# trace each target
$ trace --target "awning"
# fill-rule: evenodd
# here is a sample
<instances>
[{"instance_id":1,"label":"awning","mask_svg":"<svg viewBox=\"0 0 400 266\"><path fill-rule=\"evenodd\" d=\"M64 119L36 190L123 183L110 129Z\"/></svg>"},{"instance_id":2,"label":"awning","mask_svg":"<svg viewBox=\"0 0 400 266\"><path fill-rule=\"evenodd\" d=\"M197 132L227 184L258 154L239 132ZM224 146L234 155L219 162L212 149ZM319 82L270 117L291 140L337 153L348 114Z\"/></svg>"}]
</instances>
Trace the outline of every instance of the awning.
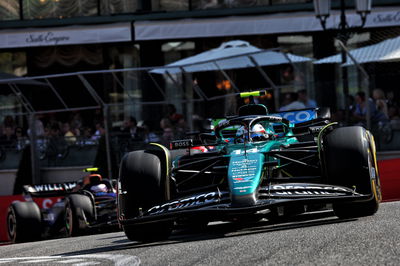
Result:
<instances>
[{"instance_id":1,"label":"awning","mask_svg":"<svg viewBox=\"0 0 400 266\"><path fill-rule=\"evenodd\" d=\"M320 22L315 16L314 12L311 11L307 12L291 12L260 15L236 16L205 18L196 18L142 21L134 21L134 37L136 41L149 40L169 40L218 37L229 36L264 35L271 34L308 33L318 31L323 31ZM392 7L374 7L372 11L368 16L364 29L373 28L400 26L399 11L399 7ZM340 10L332 10L332 13L327 20L326 28L336 30L340 22ZM346 12L346 20L349 27L355 27L361 25L361 20L359 15L354 10Z\"/></svg>"},{"instance_id":2,"label":"awning","mask_svg":"<svg viewBox=\"0 0 400 266\"><path fill-rule=\"evenodd\" d=\"M267 66L311 61L310 58L294 55L293 54L261 49L251 45L247 41L236 40L223 43L217 48L209 50L193 56L175 62L162 67L151 70L150 72L153 73L163 74L167 72L171 74L182 72L182 70L186 72L193 72L212 71L232 69L246 68L258 66Z\"/></svg>"},{"instance_id":3,"label":"awning","mask_svg":"<svg viewBox=\"0 0 400 266\"><path fill-rule=\"evenodd\" d=\"M383 62L400 61L400 36L395 38L389 39L376 44L352 50L348 53L360 64L364 63L377 62ZM342 63L341 57L341 53L333 56L328 57L315 61L314 64ZM347 55L347 63L342 66L354 65L354 61Z\"/></svg>"},{"instance_id":4,"label":"awning","mask_svg":"<svg viewBox=\"0 0 400 266\"><path fill-rule=\"evenodd\" d=\"M28 47L47 46L68 45L83 44L100 43L123 42L128 42L132 41L132 27L130 22L125 22L121 23L116 23L97 25L79 25L62 27L44 28L30 28L11 30L0 30L0 48L13 48Z\"/></svg>"}]
</instances>

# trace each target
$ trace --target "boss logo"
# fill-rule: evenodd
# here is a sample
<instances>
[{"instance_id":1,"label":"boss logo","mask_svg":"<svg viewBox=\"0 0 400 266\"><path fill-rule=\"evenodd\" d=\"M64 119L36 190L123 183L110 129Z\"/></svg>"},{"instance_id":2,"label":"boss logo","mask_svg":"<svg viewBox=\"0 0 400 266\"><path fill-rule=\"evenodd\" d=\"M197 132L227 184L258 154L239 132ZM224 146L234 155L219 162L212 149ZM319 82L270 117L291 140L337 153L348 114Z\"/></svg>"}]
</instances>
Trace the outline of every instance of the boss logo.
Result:
<instances>
[{"instance_id":1,"label":"boss logo","mask_svg":"<svg viewBox=\"0 0 400 266\"><path fill-rule=\"evenodd\" d=\"M185 148L193 146L193 141L190 139L186 139L188 140L184 140L172 141L170 144L170 148L172 149L176 149Z\"/></svg>"}]
</instances>

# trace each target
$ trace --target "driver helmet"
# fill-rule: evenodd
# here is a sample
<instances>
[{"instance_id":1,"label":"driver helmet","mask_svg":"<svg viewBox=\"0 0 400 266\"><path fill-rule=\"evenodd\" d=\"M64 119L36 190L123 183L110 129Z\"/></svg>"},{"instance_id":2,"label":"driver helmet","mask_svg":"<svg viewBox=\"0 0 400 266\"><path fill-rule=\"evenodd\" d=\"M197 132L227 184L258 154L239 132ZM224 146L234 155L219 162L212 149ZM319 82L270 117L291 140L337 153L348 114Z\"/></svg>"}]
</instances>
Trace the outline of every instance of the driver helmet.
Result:
<instances>
[{"instance_id":1,"label":"driver helmet","mask_svg":"<svg viewBox=\"0 0 400 266\"><path fill-rule=\"evenodd\" d=\"M107 186L104 184L97 184L99 185L94 185L90 187L90 191L94 192L92 193L106 192L108 191Z\"/></svg>"},{"instance_id":2,"label":"driver helmet","mask_svg":"<svg viewBox=\"0 0 400 266\"><path fill-rule=\"evenodd\" d=\"M254 141L260 141L267 140L269 137L264 127L260 124L255 124L252 128L251 135L251 139Z\"/></svg>"}]
</instances>

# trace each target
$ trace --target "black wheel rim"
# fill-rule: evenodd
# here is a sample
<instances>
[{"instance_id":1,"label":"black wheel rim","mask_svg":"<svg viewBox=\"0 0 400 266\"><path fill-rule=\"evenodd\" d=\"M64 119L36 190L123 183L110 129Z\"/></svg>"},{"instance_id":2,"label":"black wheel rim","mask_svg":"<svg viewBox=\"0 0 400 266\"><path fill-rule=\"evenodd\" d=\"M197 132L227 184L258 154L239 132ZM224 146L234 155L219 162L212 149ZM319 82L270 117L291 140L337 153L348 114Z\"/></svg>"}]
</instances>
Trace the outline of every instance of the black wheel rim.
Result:
<instances>
[{"instance_id":1,"label":"black wheel rim","mask_svg":"<svg viewBox=\"0 0 400 266\"><path fill-rule=\"evenodd\" d=\"M72 215L72 211L70 207L68 205L65 210L65 225L66 235L71 237L73 228L72 229L73 223L72 219L73 219Z\"/></svg>"},{"instance_id":2,"label":"black wheel rim","mask_svg":"<svg viewBox=\"0 0 400 266\"><path fill-rule=\"evenodd\" d=\"M368 155L368 168L371 180L371 191L376 201L379 202L381 201L380 184L379 175L373 157L372 159L371 150Z\"/></svg>"},{"instance_id":3,"label":"black wheel rim","mask_svg":"<svg viewBox=\"0 0 400 266\"><path fill-rule=\"evenodd\" d=\"M17 226L15 214L12 208L11 208L8 213L7 218L7 223L8 235L11 242L15 242L16 238L16 234Z\"/></svg>"}]
</instances>

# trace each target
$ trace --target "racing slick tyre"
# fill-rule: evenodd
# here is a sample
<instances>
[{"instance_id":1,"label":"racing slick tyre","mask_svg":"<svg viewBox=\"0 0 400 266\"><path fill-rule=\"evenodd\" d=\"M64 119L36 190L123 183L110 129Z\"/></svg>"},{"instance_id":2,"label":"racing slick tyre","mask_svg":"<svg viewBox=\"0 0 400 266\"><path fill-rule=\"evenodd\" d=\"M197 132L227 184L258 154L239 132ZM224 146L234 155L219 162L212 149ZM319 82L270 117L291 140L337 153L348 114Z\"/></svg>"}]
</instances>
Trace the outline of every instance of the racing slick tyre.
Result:
<instances>
[{"instance_id":1,"label":"racing slick tyre","mask_svg":"<svg viewBox=\"0 0 400 266\"><path fill-rule=\"evenodd\" d=\"M140 216L142 212L169 199L168 183L169 163L170 153L161 147L154 147L149 150L141 150L130 152L122 159L119 176L120 190L118 201L118 207L119 215L127 219ZM122 225L123 229L128 239L135 241L148 242L167 239L172 232L173 221L164 221L145 224Z\"/></svg>"},{"instance_id":2,"label":"racing slick tyre","mask_svg":"<svg viewBox=\"0 0 400 266\"><path fill-rule=\"evenodd\" d=\"M381 198L379 177L375 151L375 144L372 136L370 132L358 126L337 128L326 135L323 141L323 150L324 164L328 183L331 184L343 186L354 189L358 193L370 195L370 199L366 201L350 203L337 203L333 204L334 214L340 218L354 218L372 215L377 212Z\"/></svg>"},{"instance_id":3,"label":"racing slick tyre","mask_svg":"<svg viewBox=\"0 0 400 266\"><path fill-rule=\"evenodd\" d=\"M39 240L41 236L41 214L40 210L38 206L35 202L22 202L18 201L13 203L8 209L7 216L7 229L10 242L16 243L19 242L23 242Z\"/></svg>"},{"instance_id":4,"label":"racing slick tyre","mask_svg":"<svg viewBox=\"0 0 400 266\"><path fill-rule=\"evenodd\" d=\"M74 226L73 228L74 223L73 218L73 214L70 201L68 199L65 199L65 207L63 219L64 229L64 235L65 237L69 237L73 236L73 232Z\"/></svg>"},{"instance_id":5,"label":"racing slick tyre","mask_svg":"<svg viewBox=\"0 0 400 266\"><path fill-rule=\"evenodd\" d=\"M69 206L73 218L68 220L73 222L69 224L72 237L73 236L82 235L88 228L88 226L94 217L94 206L91 199L87 195L77 194L70 194L66 199L66 206L70 205ZM67 212L67 207L66 210Z\"/></svg>"}]
</instances>

